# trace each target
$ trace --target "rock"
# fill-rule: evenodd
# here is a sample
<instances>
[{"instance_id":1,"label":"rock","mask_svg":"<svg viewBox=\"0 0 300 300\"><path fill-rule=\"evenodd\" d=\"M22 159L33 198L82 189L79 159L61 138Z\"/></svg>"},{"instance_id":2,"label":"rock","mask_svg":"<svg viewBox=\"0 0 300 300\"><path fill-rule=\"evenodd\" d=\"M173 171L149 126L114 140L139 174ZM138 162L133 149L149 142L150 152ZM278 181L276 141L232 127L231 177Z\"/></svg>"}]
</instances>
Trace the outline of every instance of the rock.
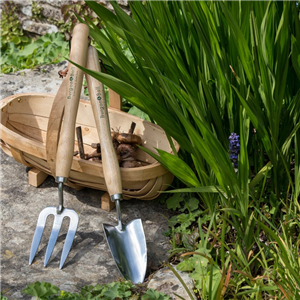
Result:
<instances>
[{"instance_id":1,"label":"rock","mask_svg":"<svg viewBox=\"0 0 300 300\"><path fill-rule=\"evenodd\" d=\"M32 8L35 1L31 0L13 0L14 5L19 6L18 18L21 23L23 30L28 31L32 36L38 35L42 35L46 33L57 32L58 30L57 26L52 24L58 21L63 21L63 15L61 10L64 5L74 4L78 1L54 0L41 0L37 1L38 5L43 9L38 17L41 17L42 22L37 22L33 20L33 15ZM128 4L128 0L117 0L120 6L128 15L132 15ZM96 0L105 6L113 12L113 7L108 0ZM79 5L83 3L83 1L79 1ZM0 15L2 11L0 6ZM95 17L95 14L92 14L92 17Z\"/></svg>"},{"instance_id":2,"label":"rock","mask_svg":"<svg viewBox=\"0 0 300 300\"><path fill-rule=\"evenodd\" d=\"M31 12L32 6L32 5L31 1L25 0L20 3L20 11L26 16L31 17L32 15L32 10Z\"/></svg>"},{"instance_id":3,"label":"rock","mask_svg":"<svg viewBox=\"0 0 300 300\"><path fill-rule=\"evenodd\" d=\"M45 1L41 1L41 4L47 3L55 7L59 8L63 5L69 2L65 1L66 0L47 0Z\"/></svg>"},{"instance_id":4,"label":"rock","mask_svg":"<svg viewBox=\"0 0 300 300\"><path fill-rule=\"evenodd\" d=\"M23 30L40 35L43 35L47 33L58 32L58 28L55 25L38 22L33 21L28 19L27 19L23 21L22 26Z\"/></svg>"},{"instance_id":5,"label":"rock","mask_svg":"<svg viewBox=\"0 0 300 300\"><path fill-rule=\"evenodd\" d=\"M170 296L172 300L182 300L175 295L176 294L186 300L191 299L182 284L171 270L169 267L165 267L154 274L147 286L149 289L151 288L158 291ZM188 273L184 272L178 271L174 265L172 266L178 273L185 283L196 300L193 290L194 286L192 279L189 277Z\"/></svg>"},{"instance_id":6,"label":"rock","mask_svg":"<svg viewBox=\"0 0 300 300\"><path fill-rule=\"evenodd\" d=\"M49 4L45 3L43 4L42 5L43 10L42 13L43 17L50 20L54 20L58 21L63 20L63 15L62 17L61 9Z\"/></svg>"},{"instance_id":7,"label":"rock","mask_svg":"<svg viewBox=\"0 0 300 300\"><path fill-rule=\"evenodd\" d=\"M76 211L79 216L79 224L73 244L63 269L58 268L62 247L65 240L68 222L64 223L60 233L51 258L46 268L42 267L51 229L53 217L47 220L46 226L38 252L32 265L28 266L29 252L31 243L39 213L44 207L56 205L58 200L57 187L53 177L49 176L43 184L38 188L29 185L27 181L26 167L14 161L12 157L7 156L1 150L1 229L1 272L6 275L1 277L1 289L5 292L4 296L11 300L21 299L28 300L32 298L20 293L29 284L38 281L47 281L57 286L62 290L73 292L79 292L84 285L92 285L108 283L119 280L121 276L117 269L106 242L102 227L102 223L116 224L116 210L108 212L101 210L101 191L86 189L78 191L65 186L64 193L65 206ZM155 200L149 201L134 200L122 201L122 210L123 220L125 224L134 219L138 218L142 219L147 242L148 258L148 266L159 267L159 262L167 260L168 238L160 233L167 230L168 223L161 213L168 217L169 212Z\"/></svg>"}]
</instances>

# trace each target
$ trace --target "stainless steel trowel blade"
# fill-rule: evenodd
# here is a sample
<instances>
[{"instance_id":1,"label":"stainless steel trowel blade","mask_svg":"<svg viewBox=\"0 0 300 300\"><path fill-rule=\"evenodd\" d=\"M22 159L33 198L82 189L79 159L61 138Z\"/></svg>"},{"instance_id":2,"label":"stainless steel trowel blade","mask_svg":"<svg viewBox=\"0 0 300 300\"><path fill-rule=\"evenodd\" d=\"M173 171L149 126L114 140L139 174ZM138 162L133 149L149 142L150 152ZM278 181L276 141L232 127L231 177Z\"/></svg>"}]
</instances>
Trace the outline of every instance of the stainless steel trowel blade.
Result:
<instances>
[{"instance_id":1,"label":"stainless steel trowel blade","mask_svg":"<svg viewBox=\"0 0 300 300\"><path fill-rule=\"evenodd\" d=\"M122 224L122 228L119 226L114 226L107 224L103 224L103 228L111 252L117 266L119 270L123 277L127 280L131 280L135 284L142 283L145 277L147 265L147 250L146 241L141 219L137 219L130 222L126 225Z\"/></svg>"}]
</instances>

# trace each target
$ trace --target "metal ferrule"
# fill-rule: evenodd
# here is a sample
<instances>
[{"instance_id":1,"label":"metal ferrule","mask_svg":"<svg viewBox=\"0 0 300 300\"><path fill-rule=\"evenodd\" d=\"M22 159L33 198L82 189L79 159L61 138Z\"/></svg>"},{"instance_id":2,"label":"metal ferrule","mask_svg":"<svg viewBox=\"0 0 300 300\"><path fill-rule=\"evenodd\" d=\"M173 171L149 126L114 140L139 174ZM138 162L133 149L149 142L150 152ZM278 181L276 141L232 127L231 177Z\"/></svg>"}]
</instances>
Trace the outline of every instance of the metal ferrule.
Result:
<instances>
[{"instance_id":1,"label":"metal ferrule","mask_svg":"<svg viewBox=\"0 0 300 300\"><path fill-rule=\"evenodd\" d=\"M64 202L63 195L63 182L59 182L58 187L58 191L59 203L57 207L57 214L61 214L64 208L63 203ZM63 178L62 176L61 178Z\"/></svg>"},{"instance_id":2,"label":"metal ferrule","mask_svg":"<svg viewBox=\"0 0 300 300\"><path fill-rule=\"evenodd\" d=\"M117 228L121 231L123 231L122 219L122 215L121 211L120 202L119 200L116 200L115 204L116 203L117 219L118 223Z\"/></svg>"},{"instance_id":3,"label":"metal ferrule","mask_svg":"<svg viewBox=\"0 0 300 300\"><path fill-rule=\"evenodd\" d=\"M111 201L114 202L117 200L123 200L122 194L120 193L116 194L114 194L109 197L111 197Z\"/></svg>"},{"instance_id":4,"label":"metal ferrule","mask_svg":"<svg viewBox=\"0 0 300 300\"><path fill-rule=\"evenodd\" d=\"M68 179L67 177L57 176L55 180L57 183L66 183Z\"/></svg>"},{"instance_id":5,"label":"metal ferrule","mask_svg":"<svg viewBox=\"0 0 300 300\"><path fill-rule=\"evenodd\" d=\"M120 231L123 231L122 220L122 216L121 212L120 201L123 200L122 194L121 193L117 193L110 196L112 202L115 202L116 206L117 216L118 224L117 226Z\"/></svg>"}]
</instances>

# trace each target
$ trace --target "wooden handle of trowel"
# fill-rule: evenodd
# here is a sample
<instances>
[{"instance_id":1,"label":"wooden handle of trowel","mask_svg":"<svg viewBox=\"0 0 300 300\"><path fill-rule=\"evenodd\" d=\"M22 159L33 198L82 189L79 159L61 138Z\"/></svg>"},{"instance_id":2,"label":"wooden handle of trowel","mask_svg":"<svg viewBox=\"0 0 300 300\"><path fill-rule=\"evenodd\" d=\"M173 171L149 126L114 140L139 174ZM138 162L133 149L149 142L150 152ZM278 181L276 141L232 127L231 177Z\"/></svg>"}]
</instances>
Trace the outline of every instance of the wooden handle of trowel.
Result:
<instances>
[{"instance_id":1,"label":"wooden handle of trowel","mask_svg":"<svg viewBox=\"0 0 300 300\"><path fill-rule=\"evenodd\" d=\"M95 121L100 141L102 161L105 183L110 196L118 194L122 194L122 186L120 170L115 150L112 143L110 126L105 94L104 88L103 84L91 76L86 74L86 79ZM93 47L89 45L88 52L87 68L94 71L101 72L97 50Z\"/></svg>"},{"instance_id":2,"label":"wooden handle of trowel","mask_svg":"<svg viewBox=\"0 0 300 300\"><path fill-rule=\"evenodd\" d=\"M83 80L83 71L72 64L69 64L69 68L67 77L68 81L67 88L63 122L59 140L56 158L56 177L61 177L65 178L69 177L69 173L71 168L73 157L75 138L75 124L82 86ZM88 38L89 34L89 29L87 25L83 24L79 24L74 27L71 46L70 60L84 67L86 66L87 52L89 42Z\"/></svg>"}]
</instances>

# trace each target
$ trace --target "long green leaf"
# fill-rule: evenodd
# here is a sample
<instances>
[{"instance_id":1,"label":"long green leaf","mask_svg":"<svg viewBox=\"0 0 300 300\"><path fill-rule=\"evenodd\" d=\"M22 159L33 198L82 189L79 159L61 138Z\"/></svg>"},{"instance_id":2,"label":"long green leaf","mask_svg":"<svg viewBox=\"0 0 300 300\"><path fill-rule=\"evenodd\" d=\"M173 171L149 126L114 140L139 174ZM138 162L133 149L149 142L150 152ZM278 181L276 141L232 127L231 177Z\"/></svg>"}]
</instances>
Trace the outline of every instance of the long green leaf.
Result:
<instances>
[{"instance_id":1,"label":"long green leaf","mask_svg":"<svg viewBox=\"0 0 300 300\"><path fill-rule=\"evenodd\" d=\"M143 147L140 148L147 153L152 156L177 177L188 186L200 186L200 184L194 173L190 167L181 159L178 157L160 149L156 149L159 155L158 155L147 149Z\"/></svg>"}]
</instances>

